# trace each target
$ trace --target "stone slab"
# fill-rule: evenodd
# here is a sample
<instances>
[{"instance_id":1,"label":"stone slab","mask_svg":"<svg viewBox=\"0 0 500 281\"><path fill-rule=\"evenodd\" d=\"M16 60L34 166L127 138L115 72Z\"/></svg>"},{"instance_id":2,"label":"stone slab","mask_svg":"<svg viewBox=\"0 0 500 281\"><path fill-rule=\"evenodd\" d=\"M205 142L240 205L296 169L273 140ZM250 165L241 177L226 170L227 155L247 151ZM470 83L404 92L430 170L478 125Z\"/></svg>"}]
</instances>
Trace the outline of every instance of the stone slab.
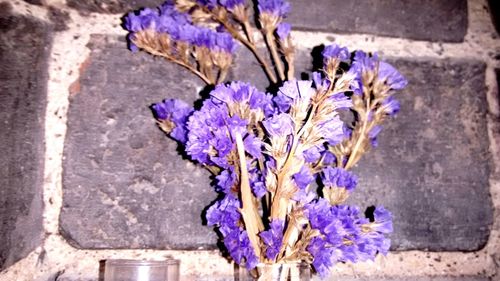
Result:
<instances>
[{"instance_id":1,"label":"stone slab","mask_svg":"<svg viewBox=\"0 0 500 281\"><path fill-rule=\"evenodd\" d=\"M409 281L490 281L491 279L487 277L475 276L469 276L447 277L414 277L402 276L400 277L343 277L333 278L330 280L343 281L398 281L402 280ZM318 277L317 280L321 280Z\"/></svg>"},{"instance_id":2,"label":"stone slab","mask_svg":"<svg viewBox=\"0 0 500 281\"><path fill-rule=\"evenodd\" d=\"M201 225L201 210L213 200L215 195L210 187L207 173L182 159L176 151L176 144L161 134L154 124L148 105L167 97L180 97L191 103L198 98L197 92L203 84L184 69L141 53L133 54L126 50L124 42L118 42L115 37L94 36L90 45L92 52L80 80L81 91L71 97L65 153L63 182L64 202L61 217L62 232L71 243L80 248L156 248L189 249L214 247L215 237L210 228ZM481 248L487 241L492 220L492 213L488 181L490 167L486 126L485 64L474 61L425 60L413 61L400 59L393 62L408 77L410 84L407 90L399 96L402 103L401 113L387 124L379 139L380 147L367 155L356 170L360 178L360 184L351 201L363 207L382 204L394 213L395 232L392 236L394 250L426 249L436 251L469 251ZM257 65L242 51L236 61L250 66L240 65L231 72L231 78L255 83L263 90L267 84ZM309 51L303 50L297 63L297 72L311 69Z\"/></svg>"},{"instance_id":3,"label":"stone slab","mask_svg":"<svg viewBox=\"0 0 500 281\"><path fill-rule=\"evenodd\" d=\"M44 125L46 102L47 65L51 42L52 31L50 26L33 18L12 14L8 3L1 4L0 24L0 121L0 182L0 269L7 267L24 257L41 244L43 232L42 225L42 215L43 203L42 199L44 154Z\"/></svg>"},{"instance_id":4,"label":"stone slab","mask_svg":"<svg viewBox=\"0 0 500 281\"><path fill-rule=\"evenodd\" d=\"M500 36L500 4L498 1L492 0L488 0L490 14L492 18L492 21L496 29L498 35L499 34Z\"/></svg>"},{"instance_id":5,"label":"stone slab","mask_svg":"<svg viewBox=\"0 0 500 281\"><path fill-rule=\"evenodd\" d=\"M375 1L363 0L344 1L340 0L315 0L314 2L302 0L290 0L292 10L288 20L295 28L308 30L345 33L363 33L393 37L399 37L420 40L451 42L462 42L466 33L468 21L467 16L467 0L451 0L447 1L435 0L429 0L424 2L407 0L379 0Z\"/></svg>"},{"instance_id":6,"label":"stone slab","mask_svg":"<svg viewBox=\"0 0 500 281\"><path fill-rule=\"evenodd\" d=\"M92 0L67 0L66 2L69 7L74 8L84 13L94 12L105 13L127 13L130 11L145 7L155 7L166 1L162 0L102 0L98 1Z\"/></svg>"},{"instance_id":7,"label":"stone slab","mask_svg":"<svg viewBox=\"0 0 500 281\"><path fill-rule=\"evenodd\" d=\"M467 0L451 0L447 1L431 0L423 2L407 0L379 0L375 1L365 0L344 1L340 0L315 0L313 4L309 1L303 0L290 0L292 10L287 20L296 28L300 30L305 30L348 33L363 33L393 37L399 37L420 40L451 42L462 42L466 33L468 21L467 16ZM159 0L144 0L140 1L110 0L99 1L91 0L68 0L66 4L83 12L123 13L143 7L155 7L165 1Z\"/></svg>"},{"instance_id":8,"label":"stone slab","mask_svg":"<svg viewBox=\"0 0 500 281\"><path fill-rule=\"evenodd\" d=\"M124 40L118 42L115 37L93 36L90 45L92 51L86 67L80 77L80 91L71 96L68 117L68 130L65 144L63 184L64 194L62 211L60 220L62 233L74 246L81 248L135 248L186 249L215 248L216 237L211 228L202 225L201 211L217 196L209 184L209 173L185 160L177 153L177 143L167 138L157 127L148 106L167 98L181 98L192 104L197 98L203 82L180 67L142 53L134 54L127 50Z\"/></svg>"},{"instance_id":9,"label":"stone slab","mask_svg":"<svg viewBox=\"0 0 500 281\"><path fill-rule=\"evenodd\" d=\"M398 95L401 105L401 111L394 120L389 120L379 138L380 147L366 154L355 171L360 176L360 183L351 200L363 206L382 204L392 211L394 217L393 250L427 249L433 251L469 251L481 249L487 242L492 222L492 206L489 190L490 164L491 160L486 122L486 114L488 107L486 100L485 75L485 64L477 61L451 61L447 60L425 61L396 60L394 65L410 80L406 90Z\"/></svg>"}]
</instances>

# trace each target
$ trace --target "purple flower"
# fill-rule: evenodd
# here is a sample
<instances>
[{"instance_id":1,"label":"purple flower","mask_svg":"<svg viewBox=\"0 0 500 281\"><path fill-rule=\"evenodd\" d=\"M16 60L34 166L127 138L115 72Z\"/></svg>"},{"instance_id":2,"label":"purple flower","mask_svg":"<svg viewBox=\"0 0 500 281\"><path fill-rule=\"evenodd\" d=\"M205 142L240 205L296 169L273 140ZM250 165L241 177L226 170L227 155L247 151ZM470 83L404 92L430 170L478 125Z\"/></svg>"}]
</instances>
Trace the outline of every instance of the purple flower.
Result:
<instances>
[{"instance_id":1,"label":"purple flower","mask_svg":"<svg viewBox=\"0 0 500 281\"><path fill-rule=\"evenodd\" d=\"M245 231L241 229L240 224L241 216L239 210L241 204L235 196L228 194L222 199L216 202L208 208L206 215L208 226L216 226L219 230L224 239L224 244L233 259L239 264L245 261L247 268L251 269L255 267L258 261L253 248Z\"/></svg>"},{"instance_id":2,"label":"purple flower","mask_svg":"<svg viewBox=\"0 0 500 281\"><path fill-rule=\"evenodd\" d=\"M400 105L399 101L394 98L394 96L390 96L384 100L381 105L383 110L387 115L392 116L393 116L398 113L400 109Z\"/></svg>"},{"instance_id":3,"label":"purple flower","mask_svg":"<svg viewBox=\"0 0 500 281\"><path fill-rule=\"evenodd\" d=\"M216 187L216 191L221 191L227 194L235 184L236 183L236 179L234 173L230 170L223 170L220 174L216 176L217 185Z\"/></svg>"},{"instance_id":4,"label":"purple flower","mask_svg":"<svg viewBox=\"0 0 500 281\"><path fill-rule=\"evenodd\" d=\"M356 51L354 55L354 60L348 72L355 79L351 80L350 87L353 92L358 95L363 95L363 86L362 79L363 73L371 71L371 72L375 71L378 63L378 56L375 54L372 56L362 51Z\"/></svg>"},{"instance_id":5,"label":"purple flower","mask_svg":"<svg viewBox=\"0 0 500 281\"><path fill-rule=\"evenodd\" d=\"M207 224L210 226L218 226L220 231L224 235L226 235L235 229L238 229L239 222L241 218L241 215L239 211L240 205L241 205L239 201L235 196L228 194L222 200L216 201L213 205L209 207L206 213Z\"/></svg>"},{"instance_id":6,"label":"purple flower","mask_svg":"<svg viewBox=\"0 0 500 281\"><path fill-rule=\"evenodd\" d=\"M292 80L284 83L279 89L278 95L282 94L283 95L293 100L301 99L310 100L311 96L313 95L315 91L311 86L313 81L305 80Z\"/></svg>"},{"instance_id":7,"label":"purple flower","mask_svg":"<svg viewBox=\"0 0 500 281\"><path fill-rule=\"evenodd\" d=\"M267 189L263 179L262 175L258 169L253 169L249 171L250 188L251 186L252 191L256 198L260 199L261 198L267 193Z\"/></svg>"},{"instance_id":8,"label":"purple flower","mask_svg":"<svg viewBox=\"0 0 500 281\"><path fill-rule=\"evenodd\" d=\"M262 141L258 138L252 135L247 135L244 140L243 142L244 142L245 151L255 158L260 158L261 156Z\"/></svg>"},{"instance_id":9,"label":"purple flower","mask_svg":"<svg viewBox=\"0 0 500 281\"><path fill-rule=\"evenodd\" d=\"M131 12L125 17L124 22L124 26L128 31L132 32L136 32L150 28L155 28L156 22L158 19L159 14L157 10L152 9L148 8L145 8L137 12Z\"/></svg>"},{"instance_id":10,"label":"purple flower","mask_svg":"<svg viewBox=\"0 0 500 281\"><path fill-rule=\"evenodd\" d=\"M327 79L323 79L323 78L320 72L313 72L312 74L312 78L316 89L321 89L325 90L329 88L331 84L331 81Z\"/></svg>"},{"instance_id":11,"label":"purple flower","mask_svg":"<svg viewBox=\"0 0 500 281\"><path fill-rule=\"evenodd\" d=\"M238 47L237 43L236 42L230 34L226 32L216 32L215 35L215 45L211 48L216 51L223 52L231 54L234 54Z\"/></svg>"},{"instance_id":12,"label":"purple flower","mask_svg":"<svg viewBox=\"0 0 500 281\"><path fill-rule=\"evenodd\" d=\"M278 110L278 112L285 113L289 111L291 107L292 101L292 99L279 92L276 96L273 97L273 101L275 104Z\"/></svg>"},{"instance_id":13,"label":"purple flower","mask_svg":"<svg viewBox=\"0 0 500 281\"><path fill-rule=\"evenodd\" d=\"M355 94L362 95L363 93L363 88L362 77L364 72L373 72L377 80L384 82L393 90L399 90L404 88L409 82L391 65L385 62L379 60L377 55L375 54L371 56L361 51L356 51L353 64L351 66L349 73L355 77L351 83L351 89ZM378 74L374 72L378 70Z\"/></svg>"},{"instance_id":14,"label":"purple flower","mask_svg":"<svg viewBox=\"0 0 500 281\"><path fill-rule=\"evenodd\" d=\"M129 13L124 20L124 27L132 33L147 29L151 29L159 33L164 33L168 34L174 45L179 41L188 43L195 46L208 48L211 52L220 52L232 54L236 51L238 45L231 35L227 32L217 32L204 27L194 25L188 13L182 13L177 10L173 1L167 1L157 9L151 9L147 8L136 12ZM225 0L224 3L229 6L244 2L240 0ZM137 46L130 44L130 49L134 51ZM210 6L209 2L200 4Z\"/></svg>"},{"instance_id":15,"label":"purple flower","mask_svg":"<svg viewBox=\"0 0 500 281\"><path fill-rule=\"evenodd\" d=\"M283 0L258 0L258 8L260 13L263 14L270 14L276 17L284 18L287 16L290 11L291 7L289 3Z\"/></svg>"},{"instance_id":16,"label":"purple flower","mask_svg":"<svg viewBox=\"0 0 500 281\"><path fill-rule=\"evenodd\" d=\"M220 104L215 103L211 100L206 100L199 111L195 111L190 117L187 123L188 135L188 140L186 144L186 152L191 156L193 160L197 161L203 164L216 165L224 164L224 160L215 157L223 157L227 152L228 145L227 141L229 135L236 131L240 132L245 129L245 125L241 124L242 120L236 120L236 118L230 118L227 107ZM212 149L215 145L218 150ZM221 154L213 154L214 151ZM225 165L221 167L227 168Z\"/></svg>"},{"instance_id":17,"label":"purple flower","mask_svg":"<svg viewBox=\"0 0 500 281\"><path fill-rule=\"evenodd\" d=\"M343 141L345 137L344 128L344 124L342 120L341 120L339 116L334 116L334 117L320 124L319 125L320 133L325 140L332 146L337 144Z\"/></svg>"},{"instance_id":18,"label":"purple flower","mask_svg":"<svg viewBox=\"0 0 500 281\"><path fill-rule=\"evenodd\" d=\"M236 263L241 264L245 262L247 269L251 269L255 268L258 263L258 259L255 255L254 249L251 244L246 231L239 229L235 229L224 237L224 244L228 251L231 256Z\"/></svg>"},{"instance_id":19,"label":"purple flower","mask_svg":"<svg viewBox=\"0 0 500 281\"><path fill-rule=\"evenodd\" d=\"M291 29L291 25L289 23L285 23L283 22L278 25L276 32L279 38L283 41L287 39L290 33Z\"/></svg>"},{"instance_id":20,"label":"purple flower","mask_svg":"<svg viewBox=\"0 0 500 281\"><path fill-rule=\"evenodd\" d=\"M165 1L159 8L160 15L164 17L168 17L172 19L176 24L176 25L180 25L191 24L192 22L191 18L190 17L187 13L182 13L180 12L176 9L174 1Z\"/></svg>"},{"instance_id":21,"label":"purple flower","mask_svg":"<svg viewBox=\"0 0 500 281\"><path fill-rule=\"evenodd\" d=\"M277 257L281 248L283 241L284 222L281 220L273 220L270 224L270 229L266 231L262 231L259 235L262 239L263 242L266 247L266 258L273 260Z\"/></svg>"},{"instance_id":22,"label":"purple flower","mask_svg":"<svg viewBox=\"0 0 500 281\"><path fill-rule=\"evenodd\" d=\"M323 278L327 277L329 273L329 268L333 266L337 261L335 255L334 248L330 247L325 240L319 237L314 237L311 241L307 247L306 250L313 256L313 260L312 265L317 273Z\"/></svg>"},{"instance_id":23,"label":"purple flower","mask_svg":"<svg viewBox=\"0 0 500 281\"><path fill-rule=\"evenodd\" d=\"M227 9L231 10L232 9L236 6L239 5L245 5L246 1L247 0L219 0L220 5L221 5Z\"/></svg>"},{"instance_id":24,"label":"purple flower","mask_svg":"<svg viewBox=\"0 0 500 281\"><path fill-rule=\"evenodd\" d=\"M303 152L303 154L304 158L307 163L314 163L318 161L321 157L321 153L325 150L324 149L323 147L315 146Z\"/></svg>"},{"instance_id":25,"label":"purple flower","mask_svg":"<svg viewBox=\"0 0 500 281\"><path fill-rule=\"evenodd\" d=\"M321 177L324 186L330 188L344 188L349 191L351 191L356 187L357 183L357 178L351 173L344 169L340 168L327 167L323 169Z\"/></svg>"},{"instance_id":26,"label":"purple flower","mask_svg":"<svg viewBox=\"0 0 500 281\"><path fill-rule=\"evenodd\" d=\"M357 50L359 51L356 51L354 57L354 61L351 67L355 69L360 73L364 71L371 71L375 70L379 60L378 61L378 56L376 53L371 56L368 54L362 51Z\"/></svg>"},{"instance_id":27,"label":"purple flower","mask_svg":"<svg viewBox=\"0 0 500 281\"><path fill-rule=\"evenodd\" d=\"M335 155L331 152L327 150L326 150L322 153L323 155L323 161L322 161L324 165L335 165L337 163L337 159Z\"/></svg>"},{"instance_id":28,"label":"purple flower","mask_svg":"<svg viewBox=\"0 0 500 281\"><path fill-rule=\"evenodd\" d=\"M371 228L376 231L381 233L385 233L385 234L393 232L392 218L392 214L386 209L382 206L377 206L374 212L374 221L375 222L371 223Z\"/></svg>"},{"instance_id":29,"label":"purple flower","mask_svg":"<svg viewBox=\"0 0 500 281\"><path fill-rule=\"evenodd\" d=\"M388 63L382 61L379 63L378 70L378 79L386 82L386 84L390 86L391 89L398 90L405 88L408 83L404 76L399 73L393 66Z\"/></svg>"},{"instance_id":30,"label":"purple flower","mask_svg":"<svg viewBox=\"0 0 500 281\"><path fill-rule=\"evenodd\" d=\"M284 137L289 135L293 133L294 128L293 121L289 114L281 113L267 119L262 122L263 126L271 137Z\"/></svg>"},{"instance_id":31,"label":"purple flower","mask_svg":"<svg viewBox=\"0 0 500 281\"><path fill-rule=\"evenodd\" d=\"M334 103L336 109L347 109L352 108L352 102L351 98L347 96L343 93L337 93L333 95L329 98L330 103L331 102Z\"/></svg>"},{"instance_id":32,"label":"purple flower","mask_svg":"<svg viewBox=\"0 0 500 281\"><path fill-rule=\"evenodd\" d=\"M186 143L187 139L187 130L186 125L188 118L193 112L193 108L183 101L176 99L170 99L168 100L164 100L163 102L154 104L151 107L155 116L159 120L168 120L172 122L175 126L169 134L173 138L178 141L182 143Z\"/></svg>"},{"instance_id":33,"label":"purple flower","mask_svg":"<svg viewBox=\"0 0 500 281\"><path fill-rule=\"evenodd\" d=\"M368 133L368 137L372 146L373 147L377 147L378 145L377 137L380 132L381 132L383 127L380 125L375 125Z\"/></svg>"},{"instance_id":34,"label":"purple flower","mask_svg":"<svg viewBox=\"0 0 500 281\"><path fill-rule=\"evenodd\" d=\"M249 84L241 82L233 82L228 85L221 84L216 87L210 94L214 99L223 102L229 106L231 106L236 103L244 104L250 106L250 109L258 111L259 110L264 112L265 116L269 116L273 111L274 109L272 105L272 96L259 91L254 87Z\"/></svg>"},{"instance_id":35,"label":"purple flower","mask_svg":"<svg viewBox=\"0 0 500 281\"><path fill-rule=\"evenodd\" d=\"M205 6L210 9L211 9L215 8L218 4L218 0L196 0L197 3Z\"/></svg>"},{"instance_id":36,"label":"purple flower","mask_svg":"<svg viewBox=\"0 0 500 281\"><path fill-rule=\"evenodd\" d=\"M304 165L299 172L293 175L293 178L296 184L299 188L300 189L305 189L315 178L308 167Z\"/></svg>"},{"instance_id":37,"label":"purple flower","mask_svg":"<svg viewBox=\"0 0 500 281\"><path fill-rule=\"evenodd\" d=\"M325 65L327 64L329 60L337 60L345 62L350 60L350 53L346 47L341 47L336 44L333 44L331 45L326 46L322 53L322 55L324 59Z\"/></svg>"}]
</instances>

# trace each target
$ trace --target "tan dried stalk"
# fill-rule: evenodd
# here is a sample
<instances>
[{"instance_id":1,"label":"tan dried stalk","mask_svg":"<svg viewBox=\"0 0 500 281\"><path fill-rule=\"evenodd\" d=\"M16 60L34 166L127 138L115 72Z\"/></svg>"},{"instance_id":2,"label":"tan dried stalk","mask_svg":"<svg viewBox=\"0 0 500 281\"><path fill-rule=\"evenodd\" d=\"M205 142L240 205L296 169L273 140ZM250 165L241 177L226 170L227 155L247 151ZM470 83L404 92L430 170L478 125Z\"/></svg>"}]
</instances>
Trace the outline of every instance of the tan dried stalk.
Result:
<instances>
[{"instance_id":1,"label":"tan dried stalk","mask_svg":"<svg viewBox=\"0 0 500 281\"><path fill-rule=\"evenodd\" d=\"M187 69L196 75L201 79L208 85L213 85L215 82L201 72L195 67L190 64L184 60L177 58L164 52L159 51L151 46L152 44L148 44L147 42L143 42L145 38L141 38L145 36L138 32L137 38L133 40L133 43L139 48L155 56L162 57L183 67Z\"/></svg>"},{"instance_id":2,"label":"tan dried stalk","mask_svg":"<svg viewBox=\"0 0 500 281\"><path fill-rule=\"evenodd\" d=\"M242 208L240 208L240 212L243 218L249 239L257 257L261 256L259 233L265 229L255 204L254 203L254 198L252 194L250 186L244 146L241 135L238 133L234 133L240 164L240 190L241 194Z\"/></svg>"},{"instance_id":3,"label":"tan dried stalk","mask_svg":"<svg viewBox=\"0 0 500 281\"><path fill-rule=\"evenodd\" d=\"M268 31L265 31L264 36L268 46L273 61L277 71L279 77L281 81L285 81L285 76L283 64L279 55L277 51L277 48L274 36L273 36L272 32Z\"/></svg>"},{"instance_id":4,"label":"tan dried stalk","mask_svg":"<svg viewBox=\"0 0 500 281\"><path fill-rule=\"evenodd\" d=\"M252 52L259 63L262 67L270 81L273 83L277 83L276 76L272 72L266 60L262 58L262 57L258 51L256 45L248 39L241 35L237 28L230 23L228 21L226 17L222 17L216 13L215 13L208 9L203 5L197 4L197 6L205 12L211 14L213 19L217 22L221 23L224 27L233 37L239 41Z\"/></svg>"}]
</instances>

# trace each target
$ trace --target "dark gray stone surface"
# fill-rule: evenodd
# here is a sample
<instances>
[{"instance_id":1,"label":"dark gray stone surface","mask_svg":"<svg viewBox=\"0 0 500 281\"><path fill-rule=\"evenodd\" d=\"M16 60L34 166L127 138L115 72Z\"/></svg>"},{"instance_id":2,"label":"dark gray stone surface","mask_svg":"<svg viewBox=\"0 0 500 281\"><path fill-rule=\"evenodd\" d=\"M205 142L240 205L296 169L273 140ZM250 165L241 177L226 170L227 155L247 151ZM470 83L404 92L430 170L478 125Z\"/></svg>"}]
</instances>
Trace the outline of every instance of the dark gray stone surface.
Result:
<instances>
[{"instance_id":1,"label":"dark gray stone surface","mask_svg":"<svg viewBox=\"0 0 500 281\"><path fill-rule=\"evenodd\" d=\"M490 14L494 25L498 34L500 34L500 2L498 1L492 0L488 0Z\"/></svg>"},{"instance_id":2,"label":"dark gray stone surface","mask_svg":"<svg viewBox=\"0 0 500 281\"><path fill-rule=\"evenodd\" d=\"M43 0L23 0L26 2L34 5L38 5L40 6L44 4Z\"/></svg>"},{"instance_id":3,"label":"dark gray stone surface","mask_svg":"<svg viewBox=\"0 0 500 281\"><path fill-rule=\"evenodd\" d=\"M487 110L485 81L485 66L482 62L468 61L409 61L399 60L394 64L409 80L408 88L398 95L402 105L400 114L393 120L388 121L379 139L380 147L368 153L354 171L360 176L360 183L351 200L364 207L381 204L393 212L394 230L392 237L394 250L425 249L433 251L468 251L480 249L487 241L492 220L492 210L489 188L490 155L486 121Z\"/></svg>"},{"instance_id":4,"label":"dark gray stone surface","mask_svg":"<svg viewBox=\"0 0 500 281\"><path fill-rule=\"evenodd\" d=\"M290 0L292 10L287 20L297 29L345 33L363 33L393 37L398 37L421 40L452 42L462 42L467 29L467 0L450 0L446 1L436 0L417 1L405 0L379 0L375 1L365 0L344 1L340 0L315 0L314 2L302 0ZM154 7L164 2L163 0L135 0L131 1L119 0L67 0L68 5L83 12L124 13L143 7Z\"/></svg>"},{"instance_id":5,"label":"dark gray stone surface","mask_svg":"<svg viewBox=\"0 0 500 281\"><path fill-rule=\"evenodd\" d=\"M421 40L453 42L462 42L467 29L467 0L451 0L447 1L435 0L418 1L404 0L379 0L375 1L363 0L344 1L340 0L317 0L313 1L291 0L292 10L288 20L296 28L300 29L347 33L364 33L394 37L400 37Z\"/></svg>"},{"instance_id":6,"label":"dark gray stone surface","mask_svg":"<svg viewBox=\"0 0 500 281\"><path fill-rule=\"evenodd\" d=\"M400 277L368 277L370 278L364 277L340 277L331 280L342 281L399 281L403 280L408 281L487 281L492 280L487 277L475 276L469 276L447 277L414 277L402 276Z\"/></svg>"},{"instance_id":7,"label":"dark gray stone surface","mask_svg":"<svg viewBox=\"0 0 500 281\"><path fill-rule=\"evenodd\" d=\"M61 218L62 233L78 248L165 248L186 249L214 247L215 236L210 228L201 225L201 210L213 200L215 195L209 185L209 174L183 160L176 151L176 144L164 136L155 126L148 105L167 97L180 97L191 103L198 98L196 89L202 82L181 68L142 53L132 54L126 50L124 42L117 42L114 37L94 36L91 45L92 52L88 66L80 77L81 91L72 96L69 111L69 128L66 141L63 179L64 203ZM486 127L485 64L473 61L424 60L420 61L397 60L395 64L411 81L407 90L399 95L402 105L401 113L393 120L389 120L379 140L380 147L367 155L356 170L360 178L359 189L353 194L352 201L363 207L382 204L394 213L395 232L392 236L394 250L422 249L454 251L479 249L486 243L492 218L488 181L490 165ZM267 86L265 76L257 73L260 67L242 52L235 61L247 64L236 67L230 77L255 83L262 89ZM311 69L309 51L302 51L297 66L297 73Z\"/></svg>"},{"instance_id":8,"label":"dark gray stone surface","mask_svg":"<svg viewBox=\"0 0 500 281\"><path fill-rule=\"evenodd\" d=\"M42 210L43 206L42 197L44 148L44 122L46 103L46 87L48 54L51 44L51 29L48 25L33 18L18 16L10 13L9 5L2 4L0 16L0 121L0 198L0 269L7 267L24 257L42 243Z\"/></svg>"},{"instance_id":9,"label":"dark gray stone surface","mask_svg":"<svg viewBox=\"0 0 500 281\"><path fill-rule=\"evenodd\" d=\"M214 247L216 239L211 227L202 226L201 211L217 196L209 184L209 173L185 160L178 153L176 143L165 136L157 127L148 106L167 98L181 98L190 103L197 99L199 87L203 85L202 81L180 67L142 53L134 54L127 50L125 42L117 42L115 37L94 36L91 41L91 53L87 67L80 76L81 90L71 97L68 119L68 129L64 152L63 175L64 202L60 220L62 233L75 247L90 248L134 248L193 249Z\"/></svg>"},{"instance_id":10,"label":"dark gray stone surface","mask_svg":"<svg viewBox=\"0 0 500 281\"><path fill-rule=\"evenodd\" d=\"M145 7L155 7L166 1L163 0L105 0L67 0L67 5L80 11L84 13L92 12L109 13L127 13L130 11Z\"/></svg>"}]
</instances>

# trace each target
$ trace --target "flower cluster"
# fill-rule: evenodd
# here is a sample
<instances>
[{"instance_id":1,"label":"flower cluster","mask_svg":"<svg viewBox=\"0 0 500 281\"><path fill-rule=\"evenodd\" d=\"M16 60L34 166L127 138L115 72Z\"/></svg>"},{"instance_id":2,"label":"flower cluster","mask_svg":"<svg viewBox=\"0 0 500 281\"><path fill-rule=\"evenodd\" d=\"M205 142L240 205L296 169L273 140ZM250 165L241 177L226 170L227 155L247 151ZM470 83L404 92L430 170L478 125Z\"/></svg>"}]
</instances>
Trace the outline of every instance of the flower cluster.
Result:
<instances>
[{"instance_id":1,"label":"flower cluster","mask_svg":"<svg viewBox=\"0 0 500 281\"><path fill-rule=\"evenodd\" d=\"M321 198L310 203L305 206L306 214L312 228L318 231L321 235L313 238L307 248L307 251L312 255L313 259L312 263L317 272L324 277L328 274L328 269L338 262L355 262L369 260L373 260L377 253L387 254L391 241L383 235L392 232L392 227L391 214L382 207L377 207L374 214L374 220L370 222L369 220L360 216L359 208L345 205L339 205L333 206L327 201Z\"/></svg>"},{"instance_id":2,"label":"flower cluster","mask_svg":"<svg viewBox=\"0 0 500 281\"><path fill-rule=\"evenodd\" d=\"M392 66L373 55L358 50L351 55L348 49L334 44L326 47L322 53L324 65L322 72L313 72L311 80L297 80L293 78L293 47L290 34L291 26L283 21L290 11L289 3L282 0L257 0L259 27L252 27L248 20L247 3L243 0L183 0L175 3L168 1L156 10L147 9L128 15L124 21L132 42L138 47L156 55L164 54L167 59L182 64L206 81L213 89L200 107L196 109L180 100L165 100L151 107L160 127L181 145L190 158L213 173L215 190L219 198L206 210L207 225L215 227L228 253L234 261L252 270L259 263L278 263L288 261L307 261L323 278L337 262L355 262L373 259L377 253L386 254L391 243L387 236L392 230L392 214L381 206L376 207L371 215L364 217L358 207L345 205L346 200L357 186L357 178L350 170L369 149L377 146L377 137L382 129L382 122L399 112L400 104L394 97L395 92L404 88L408 81ZM244 82L220 83L224 76L211 74L208 69L215 65L225 71L229 66L227 57L235 51L234 38L252 51L277 91L267 94ZM270 68L270 64L258 53L252 28L260 29L269 49L275 72ZM341 113L354 115L345 123ZM282 63L289 65L286 74ZM217 30L211 29L214 23L218 24Z\"/></svg>"},{"instance_id":3,"label":"flower cluster","mask_svg":"<svg viewBox=\"0 0 500 281\"><path fill-rule=\"evenodd\" d=\"M130 50L135 51L143 49L152 54L165 57L186 67L194 69L198 68L199 76L206 81L214 84L216 80L211 68L215 66L219 68L221 72L226 72L231 64L233 55L237 48L237 43L229 33L222 31L218 31L205 27L194 24L193 20L189 14L178 11L173 2L168 1L156 9L151 9L147 8L136 12L129 13L124 19L124 27L130 32L128 36ZM191 57L197 57L198 61L191 61ZM197 62L201 62L197 68Z\"/></svg>"}]
</instances>

